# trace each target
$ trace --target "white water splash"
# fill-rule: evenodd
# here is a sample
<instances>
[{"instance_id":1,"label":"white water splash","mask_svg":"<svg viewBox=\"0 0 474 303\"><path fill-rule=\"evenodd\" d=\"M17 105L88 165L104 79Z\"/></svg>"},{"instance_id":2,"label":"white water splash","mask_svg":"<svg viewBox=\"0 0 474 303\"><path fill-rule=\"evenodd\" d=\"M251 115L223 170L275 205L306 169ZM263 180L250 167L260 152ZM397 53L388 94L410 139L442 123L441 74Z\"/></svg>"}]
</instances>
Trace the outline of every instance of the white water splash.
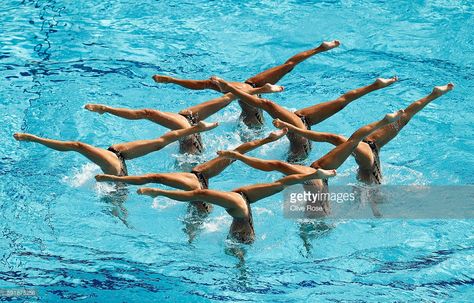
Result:
<instances>
[{"instance_id":1,"label":"white water splash","mask_svg":"<svg viewBox=\"0 0 474 303\"><path fill-rule=\"evenodd\" d=\"M204 222L202 226L204 232L207 233L211 233L216 232L222 230L225 225L229 225L230 223L230 218L228 215L224 214L223 215L216 217L211 221Z\"/></svg>"},{"instance_id":2,"label":"white water splash","mask_svg":"<svg viewBox=\"0 0 474 303\"><path fill-rule=\"evenodd\" d=\"M106 182L96 182L94 186L94 189L99 195L104 196L112 193L117 191L117 187L112 183Z\"/></svg>"},{"instance_id":3,"label":"white water splash","mask_svg":"<svg viewBox=\"0 0 474 303\"><path fill-rule=\"evenodd\" d=\"M62 178L62 181L72 187L77 188L83 186L87 184L93 180L95 175L101 173L101 172L100 168L96 165L92 163L88 163L84 165L79 169L77 169L74 171L72 176L66 176Z\"/></svg>"},{"instance_id":4,"label":"white water splash","mask_svg":"<svg viewBox=\"0 0 474 303\"><path fill-rule=\"evenodd\" d=\"M174 205L179 204L179 202L167 198L161 197L159 198L155 198L153 199L152 208L162 210L167 209L174 206Z\"/></svg>"},{"instance_id":5,"label":"white water splash","mask_svg":"<svg viewBox=\"0 0 474 303\"><path fill-rule=\"evenodd\" d=\"M260 215L264 214L272 216L274 215L273 211L269 209L261 207L253 207L252 209L254 214L259 215Z\"/></svg>"}]
</instances>

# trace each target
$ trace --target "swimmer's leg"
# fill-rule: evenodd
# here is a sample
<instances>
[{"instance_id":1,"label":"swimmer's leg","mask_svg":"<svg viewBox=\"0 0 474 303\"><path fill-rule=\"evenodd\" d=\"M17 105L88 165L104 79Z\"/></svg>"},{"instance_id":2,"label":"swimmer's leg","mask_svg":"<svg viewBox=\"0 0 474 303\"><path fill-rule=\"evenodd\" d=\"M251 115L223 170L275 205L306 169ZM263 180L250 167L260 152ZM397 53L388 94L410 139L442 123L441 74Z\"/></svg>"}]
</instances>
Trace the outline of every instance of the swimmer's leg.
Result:
<instances>
[{"instance_id":1,"label":"swimmer's leg","mask_svg":"<svg viewBox=\"0 0 474 303\"><path fill-rule=\"evenodd\" d=\"M343 136L335 134L322 132L318 132L310 130L298 128L286 122L284 122L276 118L273 122L274 126L278 128L286 128L296 134L309 140L317 142L325 142L337 146L343 144L348 140ZM357 162L360 167L364 169L369 169L372 167L373 159L373 155L372 151L370 147L367 143L360 142L354 150L353 155Z\"/></svg>"},{"instance_id":2,"label":"swimmer's leg","mask_svg":"<svg viewBox=\"0 0 474 303\"><path fill-rule=\"evenodd\" d=\"M306 119L310 125L314 125L319 123L325 120L335 114L341 110L353 101L369 93L379 89L384 88L392 84L398 80L397 76L389 79L378 78L375 82L367 86L355 89L348 92L342 95L338 98L334 100L318 104L296 111L295 114L306 117Z\"/></svg>"},{"instance_id":3,"label":"swimmer's leg","mask_svg":"<svg viewBox=\"0 0 474 303\"><path fill-rule=\"evenodd\" d=\"M360 128L355 132L351 135L347 141L337 146L321 158L311 164L312 167L316 167L326 169L336 169L345 162L345 161L353 152L357 147L362 140L378 129L396 121L403 115L403 110L390 114L387 114L382 120L369 124Z\"/></svg>"},{"instance_id":4,"label":"swimmer's leg","mask_svg":"<svg viewBox=\"0 0 474 303\"><path fill-rule=\"evenodd\" d=\"M450 83L443 86L439 86L435 87L431 93L425 97L416 101L410 105L404 110L404 114L402 116L398 121L384 127L374 132L374 133L367 137L368 140L374 141L379 148L383 147L385 145L397 136L400 130L410 121L413 116L424 108L427 104L448 92L454 88L454 84Z\"/></svg>"},{"instance_id":5,"label":"swimmer's leg","mask_svg":"<svg viewBox=\"0 0 474 303\"><path fill-rule=\"evenodd\" d=\"M160 83L171 83L193 90L204 90L208 89L217 91L222 92L218 86L209 79L199 80L181 79L163 75L154 75L152 77L155 82ZM251 88L251 86L247 84L238 82L232 82L236 85L243 89Z\"/></svg>"},{"instance_id":6,"label":"swimmer's leg","mask_svg":"<svg viewBox=\"0 0 474 303\"><path fill-rule=\"evenodd\" d=\"M200 104L190 107L179 112L180 114L187 115L193 114L197 117L198 121L204 120L222 109L228 105L237 98L234 94L228 93L223 96L216 98ZM244 90L246 92L251 95L260 94L268 94L275 93L283 91L283 87L275 85L267 84L263 86L255 88L249 87Z\"/></svg>"},{"instance_id":7,"label":"swimmer's leg","mask_svg":"<svg viewBox=\"0 0 474 303\"><path fill-rule=\"evenodd\" d=\"M141 195L146 195L152 197L164 196L177 201L188 202L198 202L200 201L205 202L223 207L227 209L235 209L240 205L241 201L241 197L239 194L232 192L228 192L206 189L201 189L188 191L170 190L166 190L154 188L139 188L137 192Z\"/></svg>"},{"instance_id":8,"label":"swimmer's leg","mask_svg":"<svg viewBox=\"0 0 474 303\"><path fill-rule=\"evenodd\" d=\"M145 119L153 122L173 130L190 127L189 123L186 118L178 114L174 113L166 112L150 109L140 109L138 110L122 108L115 108L104 105L98 104L88 104L84 107L90 111L99 113L100 114L107 113L123 118L131 120L138 120Z\"/></svg>"},{"instance_id":9,"label":"swimmer's leg","mask_svg":"<svg viewBox=\"0 0 474 303\"><path fill-rule=\"evenodd\" d=\"M315 48L299 53L287 60L284 64L271 68L260 73L248 79L247 82L253 83L257 86L262 86L267 83L274 84L276 83L288 73L293 70L296 65L309 58L316 54L326 51L339 46L340 42L336 40L329 42L324 42L319 46Z\"/></svg>"},{"instance_id":10,"label":"swimmer's leg","mask_svg":"<svg viewBox=\"0 0 474 303\"><path fill-rule=\"evenodd\" d=\"M248 156L242 154L236 151L218 151L219 156L229 159L238 160L255 169L266 171L278 171L286 175L298 174L302 174L314 171L309 167L295 164L291 164L280 160L266 160Z\"/></svg>"},{"instance_id":11,"label":"swimmer's leg","mask_svg":"<svg viewBox=\"0 0 474 303\"><path fill-rule=\"evenodd\" d=\"M195 115L199 121L204 120L224 108L237 98L236 96L230 93L228 93L222 96L194 106L188 108L184 110L180 111L180 114L187 115ZM249 86L244 90L251 95L258 94L273 93L282 91L284 87L273 85L268 84L261 87L256 88L252 88Z\"/></svg>"},{"instance_id":12,"label":"swimmer's leg","mask_svg":"<svg viewBox=\"0 0 474 303\"><path fill-rule=\"evenodd\" d=\"M204 80L200 80L182 79L172 77L163 75L153 75L152 77L155 82L158 83L171 83L176 84L185 88L191 89L194 90L200 90L211 89L219 92L219 88L213 83L209 80L208 79Z\"/></svg>"},{"instance_id":13,"label":"swimmer's leg","mask_svg":"<svg viewBox=\"0 0 474 303\"><path fill-rule=\"evenodd\" d=\"M282 178L272 183L258 184L243 187L232 190L235 192L243 192L249 198L249 203L253 203L257 201L275 194L282 191L282 190L291 185L300 184L313 179L323 179L332 177L336 175L335 170L312 169L314 170L310 173L300 174L293 174Z\"/></svg>"},{"instance_id":14,"label":"swimmer's leg","mask_svg":"<svg viewBox=\"0 0 474 303\"><path fill-rule=\"evenodd\" d=\"M240 100L250 105L261 109L265 111L269 114L274 118L278 118L282 120L290 123L298 127L304 128L305 126L299 117L292 112L269 100L260 98L249 94L241 90L229 83L224 80L217 77L212 77L213 81L215 81L222 89L226 89L235 95L240 98Z\"/></svg>"},{"instance_id":15,"label":"swimmer's leg","mask_svg":"<svg viewBox=\"0 0 474 303\"><path fill-rule=\"evenodd\" d=\"M201 188L199 182L194 174L188 173L177 172L175 173L164 173L148 174L136 176L117 176L104 174L100 174L95 177L98 182L118 182L125 183L133 185L142 185L150 183L154 183L166 185L172 187L179 189L186 190L192 190Z\"/></svg>"},{"instance_id":16,"label":"swimmer's leg","mask_svg":"<svg viewBox=\"0 0 474 303\"><path fill-rule=\"evenodd\" d=\"M192 170L201 172L205 177L209 179L219 174L232 163L235 161L229 158L221 157L217 157L213 159L197 166ZM268 143L273 142L277 140L286 135L286 130L279 130L271 133L268 137L261 139L255 140L242 144L233 150L239 153L243 154L253 150Z\"/></svg>"},{"instance_id":17,"label":"swimmer's leg","mask_svg":"<svg viewBox=\"0 0 474 303\"><path fill-rule=\"evenodd\" d=\"M103 172L108 174L117 175L121 173L121 162L115 154L105 149L99 148L77 141L62 141L43 138L29 134L18 133L14 134L14 138L19 141L34 142L38 143L55 150L64 152L73 151L81 154L101 168Z\"/></svg>"},{"instance_id":18,"label":"swimmer's leg","mask_svg":"<svg viewBox=\"0 0 474 303\"><path fill-rule=\"evenodd\" d=\"M170 131L166 133L162 136L156 139L148 140L141 140L132 142L116 144L111 147L120 152L125 159L132 159L146 155L150 153L161 149L168 145L185 137L196 133L210 130L217 127L218 123L206 123L202 121L197 124L197 125L187 128Z\"/></svg>"}]
</instances>

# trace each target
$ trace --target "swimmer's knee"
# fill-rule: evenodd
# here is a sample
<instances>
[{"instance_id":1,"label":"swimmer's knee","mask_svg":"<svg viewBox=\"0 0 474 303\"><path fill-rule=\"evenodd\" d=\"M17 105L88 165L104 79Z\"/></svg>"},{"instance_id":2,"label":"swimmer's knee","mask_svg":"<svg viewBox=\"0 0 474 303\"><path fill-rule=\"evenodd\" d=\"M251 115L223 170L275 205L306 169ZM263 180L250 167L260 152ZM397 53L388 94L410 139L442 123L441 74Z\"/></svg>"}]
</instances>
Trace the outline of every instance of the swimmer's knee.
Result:
<instances>
[{"instance_id":1,"label":"swimmer's knee","mask_svg":"<svg viewBox=\"0 0 474 303\"><path fill-rule=\"evenodd\" d=\"M334 100L339 104L340 107L338 108L342 109L346 106L348 101L349 101L349 99L347 95L343 95Z\"/></svg>"},{"instance_id":2,"label":"swimmer's knee","mask_svg":"<svg viewBox=\"0 0 474 303\"><path fill-rule=\"evenodd\" d=\"M330 137L331 143L335 144L333 145L338 145L342 144L348 140L347 138L341 135L333 134L331 134Z\"/></svg>"},{"instance_id":3,"label":"swimmer's knee","mask_svg":"<svg viewBox=\"0 0 474 303\"><path fill-rule=\"evenodd\" d=\"M221 91L218 85L214 83L214 82L208 79L209 80L205 80L204 85L206 89L211 89L217 91Z\"/></svg>"},{"instance_id":4,"label":"swimmer's knee","mask_svg":"<svg viewBox=\"0 0 474 303\"><path fill-rule=\"evenodd\" d=\"M155 146L154 146L156 150L163 148L169 144L173 142L172 141L168 139L164 139L162 136L161 138L155 139L154 142Z\"/></svg>"},{"instance_id":5,"label":"swimmer's knee","mask_svg":"<svg viewBox=\"0 0 474 303\"><path fill-rule=\"evenodd\" d=\"M209 191L208 189L194 189L196 190L192 190L193 195L195 195L197 197L203 197L208 195Z\"/></svg>"},{"instance_id":6,"label":"swimmer's knee","mask_svg":"<svg viewBox=\"0 0 474 303\"><path fill-rule=\"evenodd\" d=\"M139 111L139 115L142 117L147 118L151 117L155 111L155 110L147 108L148 109L143 109Z\"/></svg>"},{"instance_id":7,"label":"swimmer's knee","mask_svg":"<svg viewBox=\"0 0 474 303\"><path fill-rule=\"evenodd\" d=\"M363 139L364 138L357 134L353 134L350 138L345 141L344 144L347 144L353 147L353 148L357 147L357 146Z\"/></svg>"},{"instance_id":8,"label":"swimmer's knee","mask_svg":"<svg viewBox=\"0 0 474 303\"><path fill-rule=\"evenodd\" d=\"M155 183L161 183L164 179L163 175L161 174L149 174L148 177Z\"/></svg>"},{"instance_id":9,"label":"swimmer's knee","mask_svg":"<svg viewBox=\"0 0 474 303\"><path fill-rule=\"evenodd\" d=\"M273 101L266 99L262 98L260 99L262 103L262 105L263 105L265 109L270 110L268 109L273 109L277 106L276 105Z\"/></svg>"},{"instance_id":10,"label":"swimmer's knee","mask_svg":"<svg viewBox=\"0 0 474 303\"><path fill-rule=\"evenodd\" d=\"M289 60L285 62L284 66L289 70L291 70L295 67L297 63L293 61L291 60L293 59L289 59Z\"/></svg>"},{"instance_id":11,"label":"swimmer's knee","mask_svg":"<svg viewBox=\"0 0 474 303\"><path fill-rule=\"evenodd\" d=\"M410 121L413 116L413 115L410 114L405 112L406 113L403 113L399 120L396 122L394 123L400 123L398 124L402 127L406 125Z\"/></svg>"},{"instance_id":12,"label":"swimmer's knee","mask_svg":"<svg viewBox=\"0 0 474 303\"><path fill-rule=\"evenodd\" d=\"M77 141L71 141L70 140L69 145L72 149L77 149L77 150L81 149L85 149L88 145L84 143Z\"/></svg>"},{"instance_id":13,"label":"swimmer's knee","mask_svg":"<svg viewBox=\"0 0 474 303\"><path fill-rule=\"evenodd\" d=\"M284 162L279 160L273 160L271 164L272 164L272 166L276 168L278 170L282 170L286 168L287 166L288 165Z\"/></svg>"}]
</instances>

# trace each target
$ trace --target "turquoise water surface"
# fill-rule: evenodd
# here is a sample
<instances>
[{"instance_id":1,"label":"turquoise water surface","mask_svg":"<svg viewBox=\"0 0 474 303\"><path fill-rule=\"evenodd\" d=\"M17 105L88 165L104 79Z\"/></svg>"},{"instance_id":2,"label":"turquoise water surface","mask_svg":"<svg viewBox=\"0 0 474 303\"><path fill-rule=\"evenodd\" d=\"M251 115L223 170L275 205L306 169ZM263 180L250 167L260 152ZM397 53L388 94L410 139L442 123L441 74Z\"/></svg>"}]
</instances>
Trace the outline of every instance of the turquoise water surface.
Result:
<instances>
[{"instance_id":1,"label":"turquoise water surface","mask_svg":"<svg viewBox=\"0 0 474 303\"><path fill-rule=\"evenodd\" d=\"M220 95L211 91L191 91L172 85L155 85L150 76L157 73L187 78L208 78L213 73L236 82L282 62L295 53L315 46L324 40L340 39L341 47L305 61L280 82L287 91L269 97L287 108L297 109L334 98L347 90L371 83L376 77L398 75L401 81L388 88L366 96L313 129L350 135L354 130L429 93L433 86L454 82L456 89L427 106L381 153L386 185L474 185L473 99L474 85L474 4L470 1L299 1L131 1L8 0L0 2L0 109L2 120L0 154L0 289L23 288L38 290L39 298L19 298L31 302L81 301L86 302L239 301L298 302L471 302L474 295L474 220L333 220L322 223L303 240L299 223L282 216L282 194L255 203L253 209L257 239L253 245L236 246L226 241L231 218L217 207L192 243L183 230L187 205L160 198L155 200L135 194L135 186L121 202L109 197L110 185L97 185L93 177L101 170L77 154L53 152L39 145L17 143L11 135L19 130L47 137L81 141L105 148L114 143L157 137L167 130L148 121L128 121L108 115L101 116L84 110L82 105L91 102L124 107L161 109L174 112ZM178 171L180 164L189 161L202 161L213 158L216 150L236 147L250 131L238 126L239 105L233 104L207 120L220 122L222 126L203 135L207 151L200 157L179 156L177 143L146 157L128 162L130 174ZM211 188L224 190L280 178L280 174L255 171L237 162L211 181ZM288 142L286 138L249 154L268 159L285 159ZM339 169L332 185L355 183L356 162L351 158ZM328 144L315 144L307 163L319 157L331 148ZM273 130L269 116L263 132L249 135L259 137Z\"/></svg>"}]
</instances>

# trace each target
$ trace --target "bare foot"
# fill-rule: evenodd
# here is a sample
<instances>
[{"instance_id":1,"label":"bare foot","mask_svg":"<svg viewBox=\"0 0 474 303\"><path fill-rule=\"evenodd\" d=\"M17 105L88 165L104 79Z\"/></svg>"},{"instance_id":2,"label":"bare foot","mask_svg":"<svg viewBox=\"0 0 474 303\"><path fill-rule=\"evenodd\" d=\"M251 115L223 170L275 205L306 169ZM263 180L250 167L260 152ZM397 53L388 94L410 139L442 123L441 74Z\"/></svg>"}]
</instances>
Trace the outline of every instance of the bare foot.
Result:
<instances>
[{"instance_id":1,"label":"bare foot","mask_svg":"<svg viewBox=\"0 0 474 303\"><path fill-rule=\"evenodd\" d=\"M394 76L394 77L386 79L387 78L377 78L375 82L375 84L378 86L376 87L382 88L386 87L392 84L397 81L398 81L398 77L396 76Z\"/></svg>"},{"instance_id":2,"label":"bare foot","mask_svg":"<svg viewBox=\"0 0 474 303\"><path fill-rule=\"evenodd\" d=\"M217 155L221 157L233 159L237 159L240 154L239 152L231 150L220 150L222 151L217 151Z\"/></svg>"},{"instance_id":3,"label":"bare foot","mask_svg":"<svg viewBox=\"0 0 474 303\"><path fill-rule=\"evenodd\" d=\"M172 77L161 75L153 75L152 78L155 82L160 83L169 83L171 81Z\"/></svg>"},{"instance_id":4,"label":"bare foot","mask_svg":"<svg viewBox=\"0 0 474 303\"><path fill-rule=\"evenodd\" d=\"M335 169L330 170L320 169L319 167L315 173L315 175L319 178L323 179L330 178L336 176L337 173Z\"/></svg>"},{"instance_id":5,"label":"bare foot","mask_svg":"<svg viewBox=\"0 0 474 303\"><path fill-rule=\"evenodd\" d=\"M33 141L36 136L30 134L24 133L16 133L12 136L18 141L23 141L27 142L29 141Z\"/></svg>"},{"instance_id":6,"label":"bare foot","mask_svg":"<svg viewBox=\"0 0 474 303\"><path fill-rule=\"evenodd\" d=\"M273 120L273 125L277 128L282 129L286 128L290 130L295 127L295 126L289 123L283 121L277 118Z\"/></svg>"},{"instance_id":7,"label":"bare foot","mask_svg":"<svg viewBox=\"0 0 474 303\"><path fill-rule=\"evenodd\" d=\"M216 76L211 76L213 77L210 77L211 82L218 86L221 92L228 91L229 91L229 84L225 80L220 78Z\"/></svg>"},{"instance_id":8,"label":"bare foot","mask_svg":"<svg viewBox=\"0 0 474 303\"><path fill-rule=\"evenodd\" d=\"M217 127L219 124L218 122L208 123L209 122L199 121L197 125L201 131L207 131Z\"/></svg>"},{"instance_id":9,"label":"bare foot","mask_svg":"<svg viewBox=\"0 0 474 303\"><path fill-rule=\"evenodd\" d=\"M155 197L158 196L158 195L161 190L157 188L140 188L138 189L137 190L137 194L142 195L146 195L151 197Z\"/></svg>"},{"instance_id":10,"label":"bare foot","mask_svg":"<svg viewBox=\"0 0 474 303\"><path fill-rule=\"evenodd\" d=\"M285 127L280 130L274 131L269 134L268 137L270 140L275 141L286 135L288 132L288 128Z\"/></svg>"},{"instance_id":11,"label":"bare foot","mask_svg":"<svg viewBox=\"0 0 474 303\"><path fill-rule=\"evenodd\" d=\"M92 112L96 112L100 114L103 114L105 111L105 107L104 105L96 104L87 104L83 107L86 109Z\"/></svg>"},{"instance_id":12,"label":"bare foot","mask_svg":"<svg viewBox=\"0 0 474 303\"><path fill-rule=\"evenodd\" d=\"M319 47L323 49L325 51L338 47L340 45L340 41L338 40L332 40L334 41L327 42L323 42Z\"/></svg>"},{"instance_id":13,"label":"bare foot","mask_svg":"<svg viewBox=\"0 0 474 303\"><path fill-rule=\"evenodd\" d=\"M437 95L435 96L440 96L448 92L454 88L454 84L452 83L448 83L447 85L441 86L435 86L432 92L432 94Z\"/></svg>"},{"instance_id":14,"label":"bare foot","mask_svg":"<svg viewBox=\"0 0 474 303\"><path fill-rule=\"evenodd\" d=\"M106 174L99 174L95 176L96 181L98 182L113 181L117 181L120 177L112 175Z\"/></svg>"},{"instance_id":15,"label":"bare foot","mask_svg":"<svg viewBox=\"0 0 474 303\"><path fill-rule=\"evenodd\" d=\"M404 112L403 108L402 110L397 110L399 111L390 114L386 114L383 120L388 123L392 123L400 119Z\"/></svg>"},{"instance_id":16,"label":"bare foot","mask_svg":"<svg viewBox=\"0 0 474 303\"><path fill-rule=\"evenodd\" d=\"M285 89L284 88L283 86L273 85L269 83L267 83L261 87L262 91L262 93L274 93L281 92Z\"/></svg>"}]
</instances>

